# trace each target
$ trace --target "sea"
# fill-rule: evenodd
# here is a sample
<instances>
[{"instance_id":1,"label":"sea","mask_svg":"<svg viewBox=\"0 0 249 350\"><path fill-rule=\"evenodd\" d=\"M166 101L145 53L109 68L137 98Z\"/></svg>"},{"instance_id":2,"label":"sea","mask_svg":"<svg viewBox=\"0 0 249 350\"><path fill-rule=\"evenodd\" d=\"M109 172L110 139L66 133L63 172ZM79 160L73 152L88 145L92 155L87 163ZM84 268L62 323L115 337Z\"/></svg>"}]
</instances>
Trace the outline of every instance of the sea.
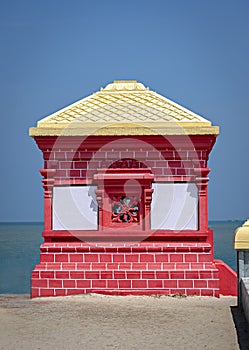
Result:
<instances>
[{"instance_id":1,"label":"sea","mask_svg":"<svg viewBox=\"0 0 249 350\"><path fill-rule=\"evenodd\" d=\"M30 293L30 279L32 270L39 261L39 247L43 240L42 235L43 227L43 223L0 223L0 294L15 294ZM214 232L214 254L216 259L220 259L229 265L232 269L236 271L236 252L233 248L234 230L242 225L244 221L237 220L235 221L210 221L209 226Z\"/></svg>"}]
</instances>

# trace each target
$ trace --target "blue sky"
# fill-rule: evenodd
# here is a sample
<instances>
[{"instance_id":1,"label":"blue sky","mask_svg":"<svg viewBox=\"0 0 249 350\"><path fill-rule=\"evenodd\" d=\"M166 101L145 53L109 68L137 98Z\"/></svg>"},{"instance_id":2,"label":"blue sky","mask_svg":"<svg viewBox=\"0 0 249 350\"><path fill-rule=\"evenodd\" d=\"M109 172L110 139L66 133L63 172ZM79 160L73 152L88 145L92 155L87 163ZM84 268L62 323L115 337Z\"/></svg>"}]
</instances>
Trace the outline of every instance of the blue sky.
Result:
<instances>
[{"instance_id":1,"label":"blue sky","mask_svg":"<svg viewBox=\"0 0 249 350\"><path fill-rule=\"evenodd\" d=\"M212 121L214 125L220 125L220 135L211 155L209 164L211 168L209 190L210 220L245 219L249 216L249 187L248 183L249 167L249 118L248 111L249 89L249 1L209 0L160 0L92 1L62 0L24 1L10 0L1 3L0 19L1 135L1 200L0 221L42 221L43 199L40 175L38 169L42 167L42 157L33 140L28 137L28 128L35 125L39 119L73 102L98 90L115 79L134 79L142 82L150 88Z\"/></svg>"}]
</instances>

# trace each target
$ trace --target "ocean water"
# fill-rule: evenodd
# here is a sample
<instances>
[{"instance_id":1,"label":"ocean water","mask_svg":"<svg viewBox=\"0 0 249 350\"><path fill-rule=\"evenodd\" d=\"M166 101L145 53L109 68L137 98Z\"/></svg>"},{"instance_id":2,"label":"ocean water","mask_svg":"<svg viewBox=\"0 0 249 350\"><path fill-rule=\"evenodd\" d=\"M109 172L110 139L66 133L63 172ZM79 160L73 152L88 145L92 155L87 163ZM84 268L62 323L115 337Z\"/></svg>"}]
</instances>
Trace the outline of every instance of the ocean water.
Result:
<instances>
[{"instance_id":1,"label":"ocean water","mask_svg":"<svg viewBox=\"0 0 249 350\"><path fill-rule=\"evenodd\" d=\"M39 247L43 240L41 234L43 230L43 223L2 223L0 226L0 294L11 293L17 294L30 292L30 279L31 273L34 267L39 261ZM214 232L215 249L214 250L216 259L220 259L226 262L232 269L236 270L236 252L233 248L233 244L234 230L241 225L244 221L210 221L209 226Z\"/></svg>"}]
</instances>

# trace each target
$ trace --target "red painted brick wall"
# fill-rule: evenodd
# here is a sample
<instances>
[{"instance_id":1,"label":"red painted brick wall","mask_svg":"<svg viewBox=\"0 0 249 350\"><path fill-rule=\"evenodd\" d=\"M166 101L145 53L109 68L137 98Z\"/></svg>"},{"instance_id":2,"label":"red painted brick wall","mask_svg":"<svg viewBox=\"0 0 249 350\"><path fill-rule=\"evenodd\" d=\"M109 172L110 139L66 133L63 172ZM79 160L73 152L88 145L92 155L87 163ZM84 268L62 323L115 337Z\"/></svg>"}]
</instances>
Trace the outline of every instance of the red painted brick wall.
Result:
<instances>
[{"instance_id":1,"label":"red painted brick wall","mask_svg":"<svg viewBox=\"0 0 249 350\"><path fill-rule=\"evenodd\" d=\"M95 172L97 168L103 168L111 166L116 161L122 159L134 159L138 161L138 166L141 167L149 166L156 177L160 177L177 176L177 177L194 175L193 171L194 167L207 167L207 151L182 150L180 153L176 150L168 151L151 151L144 149L135 151L131 148L124 151L113 149L103 152L96 152L88 150L72 152L72 151L59 150L48 152L44 152L45 168L51 167L51 164L56 166L57 171L56 172L55 178L61 180L69 178L81 179L86 177L90 179Z\"/></svg>"}]
</instances>

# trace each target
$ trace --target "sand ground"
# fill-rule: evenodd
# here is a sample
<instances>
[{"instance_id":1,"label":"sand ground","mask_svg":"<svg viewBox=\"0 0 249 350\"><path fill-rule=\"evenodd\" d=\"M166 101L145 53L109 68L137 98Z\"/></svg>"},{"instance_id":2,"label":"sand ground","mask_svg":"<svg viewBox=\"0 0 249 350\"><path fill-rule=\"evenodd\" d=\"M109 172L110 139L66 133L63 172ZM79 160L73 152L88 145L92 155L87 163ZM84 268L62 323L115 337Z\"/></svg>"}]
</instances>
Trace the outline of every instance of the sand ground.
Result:
<instances>
[{"instance_id":1,"label":"sand ground","mask_svg":"<svg viewBox=\"0 0 249 350\"><path fill-rule=\"evenodd\" d=\"M0 350L7 350L42 350L85 349L89 350L108 349L129 349L133 350L162 349L214 349L222 350L249 349L249 328L241 311L236 307L237 299L233 297L210 298L206 297L170 297L166 296L156 297L150 296L142 297L128 296L124 297L93 295L66 297L29 299L29 295L0 295Z\"/></svg>"}]
</instances>

